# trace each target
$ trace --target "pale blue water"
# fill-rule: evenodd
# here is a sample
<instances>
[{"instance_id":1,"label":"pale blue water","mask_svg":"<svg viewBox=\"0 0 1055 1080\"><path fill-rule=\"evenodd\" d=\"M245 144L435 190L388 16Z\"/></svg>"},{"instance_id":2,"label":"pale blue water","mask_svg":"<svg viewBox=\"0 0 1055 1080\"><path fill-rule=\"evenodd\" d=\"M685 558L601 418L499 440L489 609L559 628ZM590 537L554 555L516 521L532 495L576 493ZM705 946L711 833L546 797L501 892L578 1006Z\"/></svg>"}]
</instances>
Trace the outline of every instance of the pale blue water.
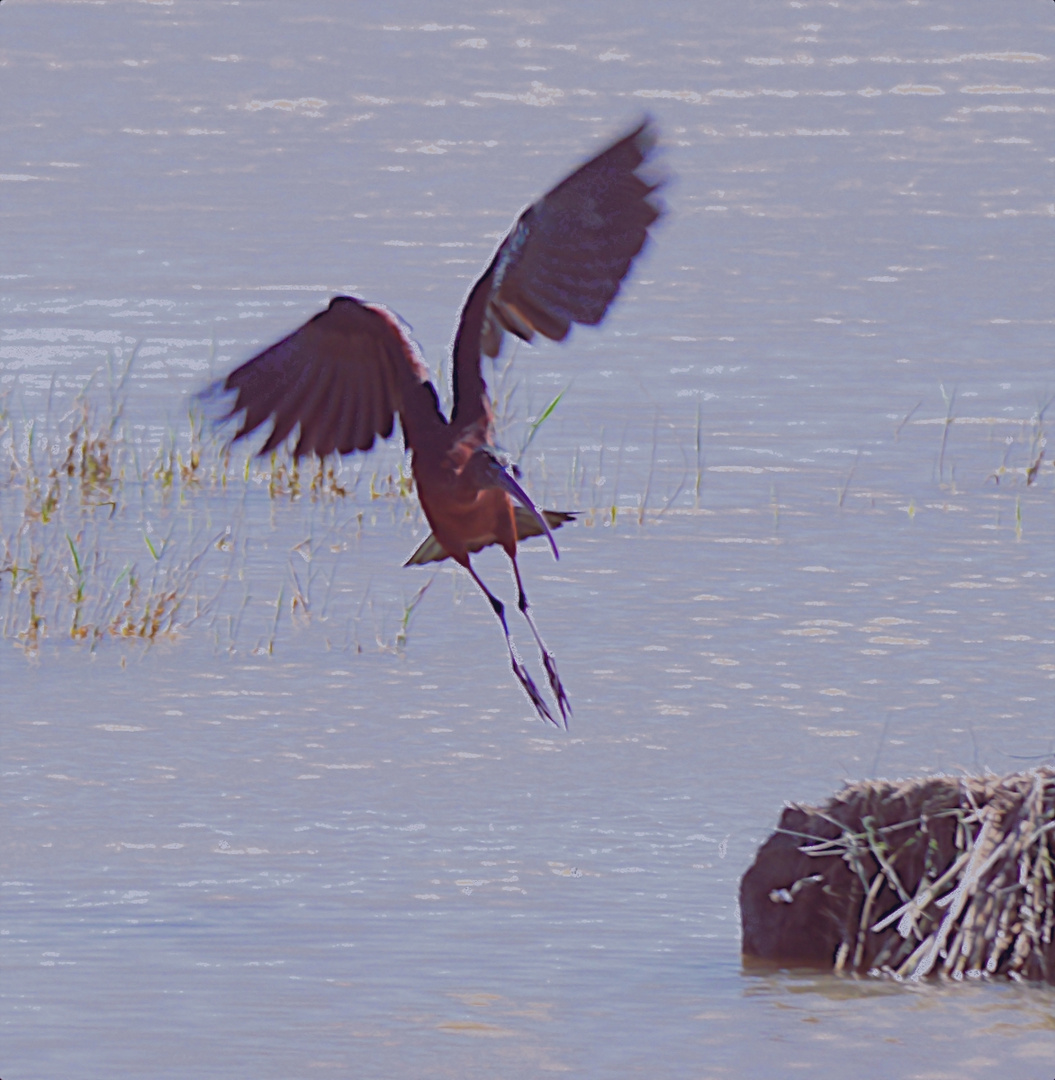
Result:
<instances>
[{"instance_id":1,"label":"pale blue water","mask_svg":"<svg viewBox=\"0 0 1055 1080\"><path fill-rule=\"evenodd\" d=\"M1051 426L1052 337L1054 10L1023 4L568 5L504 14L479 5L57 2L0 5L0 391L8 393L4 453L23 453L29 425L50 436L93 371L100 411L133 352L122 425L145 474L159 443L186 443L186 396L295 325L343 290L399 310L438 369L465 289L519 209L647 108L663 132L670 215L603 328L516 355L504 442L516 452L528 418L571 383L524 458L526 484L544 505L585 511L559 534L561 561L530 545L521 558L530 598L576 709L568 735L543 728L511 678L494 618L469 581L442 569L397 644L404 607L433 572L399 568L423 533L413 501L368 498L370 476L396 468L397 447L364 462L354 496L320 501L269 500L265 484L158 499L156 483L127 479L118 511L69 509L51 526L23 530L24 487L0 486L4 566L50 537L49 635L35 656L18 646L29 601L0 583L3 731L3 1076L582 1076L1048 1078L1055 1068L1055 1001L1050 990L1000 985L907 986L740 969L737 882L788 799L822 800L848 777L1028 768L1055 753L1055 477L1048 452L1032 486L1024 478ZM86 611L101 617L123 566L172 582L198 556L173 638L149 649L107 638L93 651L71 640L66 532L93 557ZM480 557L483 577L511 599L502 557Z\"/></svg>"}]
</instances>

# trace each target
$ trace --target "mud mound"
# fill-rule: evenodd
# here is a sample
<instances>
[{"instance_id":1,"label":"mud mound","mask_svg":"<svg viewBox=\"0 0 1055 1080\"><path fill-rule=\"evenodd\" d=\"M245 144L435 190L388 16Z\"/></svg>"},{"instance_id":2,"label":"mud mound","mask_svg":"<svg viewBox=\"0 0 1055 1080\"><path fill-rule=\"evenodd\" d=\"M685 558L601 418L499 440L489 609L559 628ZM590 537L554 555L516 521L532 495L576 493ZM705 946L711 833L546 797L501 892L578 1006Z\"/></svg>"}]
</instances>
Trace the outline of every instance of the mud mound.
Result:
<instances>
[{"instance_id":1,"label":"mud mound","mask_svg":"<svg viewBox=\"0 0 1055 1080\"><path fill-rule=\"evenodd\" d=\"M784 963L917 979L932 975L975 978L995 976L1055 983L1055 769L1045 768L999 778L930 778L895 782L866 781L847 786L822 807L789 806L740 884L744 956Z\"/></svg>"}]
</instances>

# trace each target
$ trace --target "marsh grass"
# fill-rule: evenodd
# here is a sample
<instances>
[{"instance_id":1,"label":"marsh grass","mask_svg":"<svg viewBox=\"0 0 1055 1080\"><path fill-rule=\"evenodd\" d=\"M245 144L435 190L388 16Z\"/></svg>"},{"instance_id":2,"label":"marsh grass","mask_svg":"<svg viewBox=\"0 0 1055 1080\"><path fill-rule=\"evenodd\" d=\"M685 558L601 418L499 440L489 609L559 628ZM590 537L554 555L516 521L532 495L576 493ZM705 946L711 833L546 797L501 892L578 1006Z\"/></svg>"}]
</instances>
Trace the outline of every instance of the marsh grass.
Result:
<instances>
[{"instance_id":1,"label":"marsh grass","mask_svg":"<svg viewBox=\"0 0 1055 1080\"><path fill-rule=\"evenodd\" d=\"M107 639L132 639L149 643L171 637L208 612L211 598L200 594L202 564L211 551L230 551L229 528L209 537L201 527L176 538L173 508L206 491L225 491L232 482L233 464L229 451L207 440L201 417L191 414L186 432L169 431L152 451L131 437L123 418L126 370L106 395L93 390L91 380L60 419L19 425L8 407L0 410L0 447L5 469L0 486L0 636L34 653L46 638L86 642L92 650ZM172 519L165 538L158 537L155 523Z\"/></svg>"},{"instance_id":2,"label":"marsh grass","mask_svg":"<svg viewBox=\"0 0 1055 1080\"><path fill-rule=\"evenodd\" d=\"M259 459L252 443L230 446L197 408L159 433L130 425L124 407L131 362L91 380L61 414L37 419L22 420L0 399L0 637L33 653L45 642L73 641L94 650L107 641L153 643L204 627L219 649L272 653L286 631L321 623L328 648L362 648L358 615L353 621L331 601L334 595L368 596L363 567L338 554L361 541L382 508L394 523L420 533L424 525L405 455L393 444L353 458L294 461L286 448ZM700 406L683 431L658 410L632 433L629 415L619 426L617 443L586 444L579 436L549 460L532 440L566 408L568 387L548 398L536 414L517 419L517 401L524 396L505 365L494 404L540 506L578 512L577 528L656 525L677 503L679 513L714 513L701 507L706 454L705 417ZM1026 535L1030 502L1024 491L1055 473L1046 455L1046 403L1018 434L1004 437L1003 460L991 479L1022 486L1013 511L1015 536ZM368 600L380 646L404 648L423 589L409 602L389 595ZM948 393L936 471L938 479L951 475L947 452L955 395ZM845 509L856 473L857 461L837 487L837 505ZM287 550L270 556L265 586L254 552L277 545ZM783 524L775 485L767 491L773 529ZM381 605L404 613L394 627ZM894 431L894 442L914 414L911 410ZM343 636L332 627L343 618L349 625ZM296 538L275 539L306 527Z\"/></svg>"},{"instance_id":3,"label":"marsh grass","mask_svg":"<svg viewBox=\"0 0 1055 1080\"><path fill-rule=\"evenodd\" d=\"M266 631L251 635L252 652L272 654L285 627L327 620L339 559L313 564L313 552L324 549L310 507L357 503L351 534L342 519L332 553L361 538L370 506L389 506L399 518L420 524L421 518L406 457L390 448L367 457L294 460L284 449L259 460L252 447L226 445L200 410L192 408L181 425L170 425L151 442L126 422L125 393L132 362L116 373L111 363L108 381L94 376L59 417L34 420L22 423L3 402L0 407L0 637L33 654L46 642L72 641L96 650L103 642L136 641L149 645L184 634L194 623L203 624L219 648L235 651L248 609L266 618ZM305 505L309 535L290 547L288 569L268 600L253 595L245 523L249 495L264 492L275 513L296 504ZM558 500L588 507L580 521L587 528L602 518L597 501L605 482L603 446L594 473L587 452L578 453ZM432 580L403 605L395 633L373 633L383 649L404 649L414 614ZM521 457L561 403L563 390L523 424ZM508 415L517 387L506 380L502 405ZM545 472L545 457L538 454L533 465ZM298 571L294 553L310 564ZM616 523L614 495L609 518ZM357 629L354 647L362 649Z\"/></svg>"},{"instance_id":4,"label":"marsh grass","mask_svg":"<svg viewBox=\"0 0 1055 1080\"><path fill-rule=\"evenodd\" d=\"M1055 395L1035 411L1022 437L1007 436L1004 440L1005 448L1002 461L989 477L998 485L1006 478L1024 478L1027 486L1031 486L1040 480L1045 461L1048 439L1045 416L1048 410L1055 401ZM1055 470L1055 460L1050 463ZM1020 463L1015 463L1016 457Z\"/></svg>"}]
</instances>

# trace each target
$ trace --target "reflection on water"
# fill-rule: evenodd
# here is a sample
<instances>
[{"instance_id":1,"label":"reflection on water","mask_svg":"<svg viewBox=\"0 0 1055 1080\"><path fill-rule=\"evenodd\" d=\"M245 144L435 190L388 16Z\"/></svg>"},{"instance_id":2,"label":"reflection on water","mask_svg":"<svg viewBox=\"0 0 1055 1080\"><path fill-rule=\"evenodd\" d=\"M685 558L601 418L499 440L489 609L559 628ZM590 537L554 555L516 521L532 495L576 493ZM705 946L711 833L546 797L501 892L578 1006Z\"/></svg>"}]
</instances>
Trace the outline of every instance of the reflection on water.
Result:
<instances>
[{"instance_id":1,"label":"reflection on water","mask_svg":"<svg viewBox=\"0 0 1055 1080\"><path fill-rule=\"evenodd\" d=\"M28 1076L288 1076L329 1068L354 1075L834 1076L1023 1077L1047 1076L1055 1054L1051 991L1004 985L910 986L740 967L737 881L788 799L823 799L846 777L1025 767L1052 754L1053 520L1050 452L1026 485L1048 433L1052 390L1047 120L1053 106L1048 11L929 0L888 10L789 4L766 13L682 6L643 28L634 8L582 6L530 14L414 4L64 4L2 5L5 164L0 386L7 394L4 457L66 453L70 403L86 382L129 453L115 507L67 502L34 535L55 536L43 646L28 658L16 648L28 597L0 585L10 827L4 851L4 1014L11 1071ZM524 349L496 379L506 447L518 451L529 419L571 384L523 458L526 486L543 505L583 511L561 534L561 562L529 544L522 560L533 608L578 708L568 737L543 730L511 681L493 617L470 583L442 568L398 643L406 606L431 572L400 569L424 529L413 500L369 494L398 472L398 447L342 466L343 495L270 497L268 467L247 485L235 460L227 486L157 483L158 454L187 447L186 395L346 290L388 304L408 319L437 370L466 287L523 204L646 107L664 132L673 212L602 330L577 330L565 348ZM83 575L82 615L118 612L132 563L144 582L197 560L170 640L77 644L66 639ZM0 494L3 563L24 566L28 488L5 478ZM506 568L489 554L478 561L485 580L510 600Z\"/></svg>"}]
</instances>

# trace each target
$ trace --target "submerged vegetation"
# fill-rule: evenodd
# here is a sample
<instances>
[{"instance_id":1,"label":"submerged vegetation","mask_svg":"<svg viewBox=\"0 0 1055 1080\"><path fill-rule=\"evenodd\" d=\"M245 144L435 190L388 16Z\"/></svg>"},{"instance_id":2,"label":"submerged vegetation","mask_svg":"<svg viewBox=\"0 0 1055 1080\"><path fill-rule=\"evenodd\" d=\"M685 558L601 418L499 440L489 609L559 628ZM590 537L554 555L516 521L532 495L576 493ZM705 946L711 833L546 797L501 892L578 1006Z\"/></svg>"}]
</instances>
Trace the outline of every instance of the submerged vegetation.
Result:
<instances>
[{"instance_id":1,"label":"submerged vegetation","mask_svg":"<svg viewBox=\"0 0 1055 1080\"><path fill-rule=\"evenodd\" d=\"M231 649L250 598L247 537L239 534L251 492L265 495L271 509L302 502L331 507L349 501L356 505L351 536L360 538L367 508L388 505L405 520L422 522L410 470L397 446L346 461L337 456L296 461L285 451L257 459L251 446L232 447L216 436L200 410L192 408L180 430L169 427L153 445L128 425L124 410L127 367L121 379L112 379L108 394L87 385L60 417L43 419L20 424L6 400L0 404L0 637L35 653L45 639L70 639L96 649L102 641L118 639L155 643L201 622L219 643ZM254 651L272 652L284 609L296 623L326 609L336 573L330 572L323 601L317 605L310 598L315 571L303 581L294 557L311 562L315 551L327 547L311 534L290 550L287 579L269 599L270 628L256 643ZM395 634L374 630L381 648L401 648L406 644L411 616L427 590L426 584L406 603ZM586 463L576 458L565 496L580 504L604 484L590 483ZM559 394L528 425L519 457L560 402ZM242 584L236 614L218 601L230 583ZM350 532L345 523L328 546L334 552L344 548ZM583 520L588 526L601 516L594 504ZM617 506L605 510L608 524L616 522ZM510 390L501 406L508 417ZM359 615L371 592L367 583Z\"/></svg>"},{"instance_id":2,"label":"submerged vegetation","mask_svg":"<svg viewBox=\"0 0 1055 1080\"><path fill-rule=\"evenodd\" d=\"M8 588L0 592L2 635L35 650L44 637L60 634L95 645L106 636L152 640L172 633L209 545L190 557L174 558L175 545L152 534L146 510L151 488L163 497L175 487L201 484L199 447L177 455L161 453L144 465L138 448L124 436L119 408L100 422L97 405L84 393L52 431L34 423L20 433L8 412L2 415L5 458L0 523L0 568ZM139 532L139 547L134 551L127 547L127 533Z\"/></svg>"},{"instance_id":3,"label":"submerged vegetation","mask_svg":"<svg viewBox=\"0 0 1055 1080\"><path fill-rule=\"evenodd\" d=\"M403 595L380 595L362 566L339 557L383 511L403 525L416 543L425 527L405 457L396 442L362 456L294 461L286 451L256 459L251 446L225 444L196 409L180 424L152 434L130 423L125 406L131 361L120 375L89 383L63 411L30 421L18 418L9 398L0 400L0 638L35 653L45 641L72 640L94 650L106 641L159 642L196 626L221 649L272 652L282 627L326 619L338 608L353 612L345 629L326 642L336 648L362 648L362 637L386 650L406 645L412 615L429 587L411 588ZM707 417L698 406L688 432L655 414L638 418L652 432L636 431L640 445L629 445L629 417L610 444L603 429L595 446L578 445L558 472L543 452L527 453L540 429L565 407L567 386L547 398L534 416L517 416L521 385L510 383L508 364L495 381L496 421L541 506L578 511L577 527L655 524L669 512L714 514L718 496L706 489L706 472L766 473L756 514L772 536L786 528L780 480L761 467L707 463ZM991 430L989 445L1000 454L989 491L1012 489L1014 536L1020 540L1031 527L1025 489L1050 485L1055 469L1047 454L1046 405L1014 436ZM839 510L871 492L858 492L861 454L839 482L834 503ZM955 488L948 427L955 422L950 403L936 452L940 473ZM287 541L267 537L281 520L287 524ZM267 571L261 574L258 553L270 546ZM259 626L250 632L246 610L257 611ZM911 412L893 434L896 443L911 420ZM916 518L917 500L906 498L910 518ZM288 531L307 528L290 541Z\"/></svg>"},{"instance_id":4,"label":"submerged vegetation","mask_svg":"<svg viewBox=\"0 0 1055 1080\"><path fill-rule=\"evenodd\" d=\"M272 500L335 500L357 492L363 473L342 470L339 460L314 461L308 470L277 454L259 462L247 452L235 453L212 437L200 412L191 411L184 432L169 431L152 450L131 434L124 420L123 395L112 393L109 407L88 387L56 422L19 425L8 408L0 409L0 576L0 636L35 651L44 638L67 637L96 647L108 637L155 642L213 614L215 596L203 595L211 583L215 594L231 574L244 577L244 568L230 566L235 547L231 523L215 528L216 497L237 507L251 489L264 489ZM399 465L388 473L372 472L365 481L372 499L405 498L412 489ZM206 558L213 552L229 557L219 572L206 570ZM204 514L183 513L198 503L209 511ZM305 601L295 592L294 607Z\"/></svg>"}]
</instances>

